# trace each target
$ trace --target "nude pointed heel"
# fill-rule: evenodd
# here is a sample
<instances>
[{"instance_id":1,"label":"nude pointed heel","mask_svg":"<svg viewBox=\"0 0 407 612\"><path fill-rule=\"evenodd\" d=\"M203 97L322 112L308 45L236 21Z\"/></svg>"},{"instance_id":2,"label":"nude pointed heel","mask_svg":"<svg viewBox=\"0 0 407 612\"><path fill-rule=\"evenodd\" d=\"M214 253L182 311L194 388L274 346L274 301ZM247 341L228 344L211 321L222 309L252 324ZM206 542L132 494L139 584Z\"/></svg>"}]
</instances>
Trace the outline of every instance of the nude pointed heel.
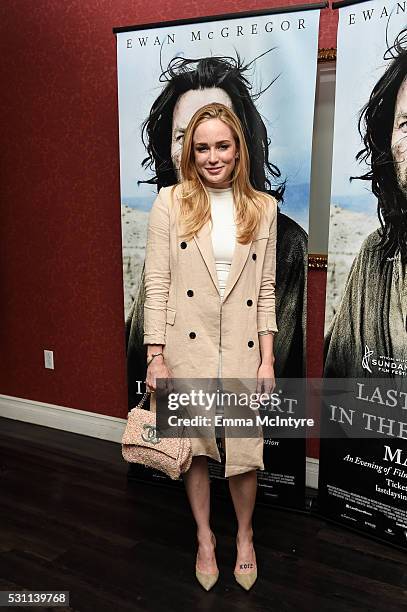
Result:
<instances>
[{"instance_id":1,"label":"nude pointed heel","mask_svg":"<svg viewBox=\"0 0 407 612\"><path fill-rule=\"evenodd\" d=\"M208 591L215 585L218 580L219 576L219 569L214 573L206 573L199 570L196 565L195 572L196 578L203 588ZM214 535L213 536L214 544L214 548L216 548L216 539Z\"/></svg>"},{"instance_id":2,"label":"nude pointed heel","mask_svg":"<svg viewBox=\"0 0 407 612\"><path fill-rule=\"evenodd\" d=\"M257 580L257 566L256 568L253 572L242 574L235 572L234 573L235 578L237 583L243 588L247 591L249 591Z\"/></svg>"},{"instance_id":3,"label":"nude pointed heel","mask_svg":"<svg viewBox=\"0 0 407 612\"><path fill-rule=\"evenodd\" d=\"M196 570L196 577L198 581L205 590L208 591L215 585L219 577L219 571L218 571L214 574L209 574L202 572L197 569Z\"/></svg>"},{"instance_id":4,"label":"nude pointed heel","mask_svg":"<svg viewBox=\"0 0 407 612\"><path fill-rule=\"evenodd\" d=\"M255 561L253 565L254 565L254 569L249 572L238 572L234 571L234 576L236 581L241 587L247 591L249 591L252 587L256 581L258 576L257 567L257 561ZM246 562L242 565L246 565L250 562Z\"/></svg>"}]
</instances>

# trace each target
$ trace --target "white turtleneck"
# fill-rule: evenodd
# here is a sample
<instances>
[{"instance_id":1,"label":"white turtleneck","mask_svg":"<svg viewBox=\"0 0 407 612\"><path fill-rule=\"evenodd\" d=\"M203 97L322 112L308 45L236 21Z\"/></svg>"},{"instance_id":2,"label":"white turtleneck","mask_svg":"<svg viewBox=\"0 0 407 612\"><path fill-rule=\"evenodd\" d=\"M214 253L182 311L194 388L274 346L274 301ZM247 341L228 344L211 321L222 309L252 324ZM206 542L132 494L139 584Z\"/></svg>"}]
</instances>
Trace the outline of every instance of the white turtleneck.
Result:
<instances>
[{"instance_id":1,"label":"white turtleneck","mask_svg":"<svg viewBox=\"0 0 407 612\"><path fill-rule=\"evenodd\" d=\"M210 199L212 223L212 242L219 287L221 298L223 298L227 280L230 271L236 240L236 228L234 216L234 207L233 192L232 188L217 189L207 187Z\"/></svg>"}]
</instances>

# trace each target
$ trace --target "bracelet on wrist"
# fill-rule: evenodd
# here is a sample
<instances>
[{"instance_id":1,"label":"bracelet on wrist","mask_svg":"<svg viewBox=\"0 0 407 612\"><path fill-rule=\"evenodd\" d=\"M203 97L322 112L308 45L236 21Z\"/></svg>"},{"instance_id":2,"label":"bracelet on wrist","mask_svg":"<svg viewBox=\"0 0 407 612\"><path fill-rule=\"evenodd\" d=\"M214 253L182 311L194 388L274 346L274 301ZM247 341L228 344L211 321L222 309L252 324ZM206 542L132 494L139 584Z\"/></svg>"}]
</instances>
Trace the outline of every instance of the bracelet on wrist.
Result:
<instances>
[{"instance_id":1,"label":"bracelet on wrist","mask_svg":"<svg viewBox=\"0 0 407 612\"><path fill-rule=\"evenodd\" d=\"M151 365L150 364L154 359L156 357L161 356L159 355L163 356L163 353L161 352L157 353L154 353L150 355L150 359L147 360L147 366Z\"/></svg>"}]
</instances>

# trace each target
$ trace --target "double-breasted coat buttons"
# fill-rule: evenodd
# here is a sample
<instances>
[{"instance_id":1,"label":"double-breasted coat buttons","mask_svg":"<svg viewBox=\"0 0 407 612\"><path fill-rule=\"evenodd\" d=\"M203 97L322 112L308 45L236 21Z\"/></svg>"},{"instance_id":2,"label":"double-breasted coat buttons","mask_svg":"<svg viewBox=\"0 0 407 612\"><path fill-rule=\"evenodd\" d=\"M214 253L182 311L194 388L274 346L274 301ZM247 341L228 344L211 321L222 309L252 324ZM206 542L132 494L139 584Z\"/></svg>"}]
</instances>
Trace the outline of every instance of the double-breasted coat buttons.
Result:
<instances>
[{"instance_id":1,"label":"double-breasted coat buttons","mask_svg":"<svg viewBox=\"0 0 407 612\"><path fill-rule=\"evenodd\" d=\"M248 347L251 348L254 346L254 341L250 340L249 342L248 340Z\"/></svg>"},{"instance_id":2,"label":"double-breasted coat buttons","mask_svg":"<svg viewBox=\"0 0 407 612\"><path fill-rule=\"evenodd\" d=\"M253 305L253 301L250 299L248 299L247 302L247 306L249 306L249 307Z\"/></svg>"},{"instance_id":3,"label":"double-breasted coat buttons","mask_svg":"<svg viewBox=\"0 0 407 612\"><path fill-rule=\"evenodd\" d=\"M196 334L195 332L191 332L190 331L189 336L191 339L195 339L196 338Z\"/></svg>"},{"instance_id":4,"label":"double-breasted coat buttons","mask_svg":"<svg viewBox=\"0 0 407 612\"><path fill-rule=\"evenodd\" d=\"M181 250L182 249L186 249L187 247L187 243L184 241L180 243Z\"/></svg>"},{"instance_id":5,"label":"double-breasted coat buttons","mask_svg":"<svg viewBox=\"0 0 407 612\"><path fill-rule=\"evenodd\" d=\"M257 259L257 257L256 253L253 253L252 255L252 259L255 260Z\"/></svg>"},{"instance_id":6,"label":"double-breasted coat buttons","mask_svg":"<svg viewBox=\"0 0 407 612\"><path fill-rule=\"evenodd\" d=\"M187 296L189 297L193 297L194 293L193 290L189 289L188 291L187 289Z\"/></svg>"}]
</instances>

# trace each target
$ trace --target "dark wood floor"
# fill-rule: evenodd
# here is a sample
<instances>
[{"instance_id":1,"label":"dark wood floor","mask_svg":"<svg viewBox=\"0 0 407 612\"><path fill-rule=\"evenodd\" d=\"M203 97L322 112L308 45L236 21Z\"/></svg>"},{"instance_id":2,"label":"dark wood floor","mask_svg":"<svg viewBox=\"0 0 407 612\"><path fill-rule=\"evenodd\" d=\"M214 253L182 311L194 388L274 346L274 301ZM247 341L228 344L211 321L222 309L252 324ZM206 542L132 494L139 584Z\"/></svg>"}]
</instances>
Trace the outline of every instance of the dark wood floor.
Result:
<instances>
[{"instance_id":1,"label":"dark wood floor","mask_svg":"<svg viewBox=\"0 0 407 612\"><path fill-rule=\"evenodd\" d=\"M195 544L193 524L184 491L141 483L127 483L127 466L122 459L119 444L5 419L0 420L0 590L70 590L70 608L33 608L37 610L73 610L82 612L201 611L348 612L400 612L407 609L407 555L332 525L312 516L258 506L255 515L256 547L260 577L254 588L246 594L233 579L235 522L229 499L212 498L213 526L218 542L219 583L207 594L194 579Z\"/></svg>"}]
</instances>

